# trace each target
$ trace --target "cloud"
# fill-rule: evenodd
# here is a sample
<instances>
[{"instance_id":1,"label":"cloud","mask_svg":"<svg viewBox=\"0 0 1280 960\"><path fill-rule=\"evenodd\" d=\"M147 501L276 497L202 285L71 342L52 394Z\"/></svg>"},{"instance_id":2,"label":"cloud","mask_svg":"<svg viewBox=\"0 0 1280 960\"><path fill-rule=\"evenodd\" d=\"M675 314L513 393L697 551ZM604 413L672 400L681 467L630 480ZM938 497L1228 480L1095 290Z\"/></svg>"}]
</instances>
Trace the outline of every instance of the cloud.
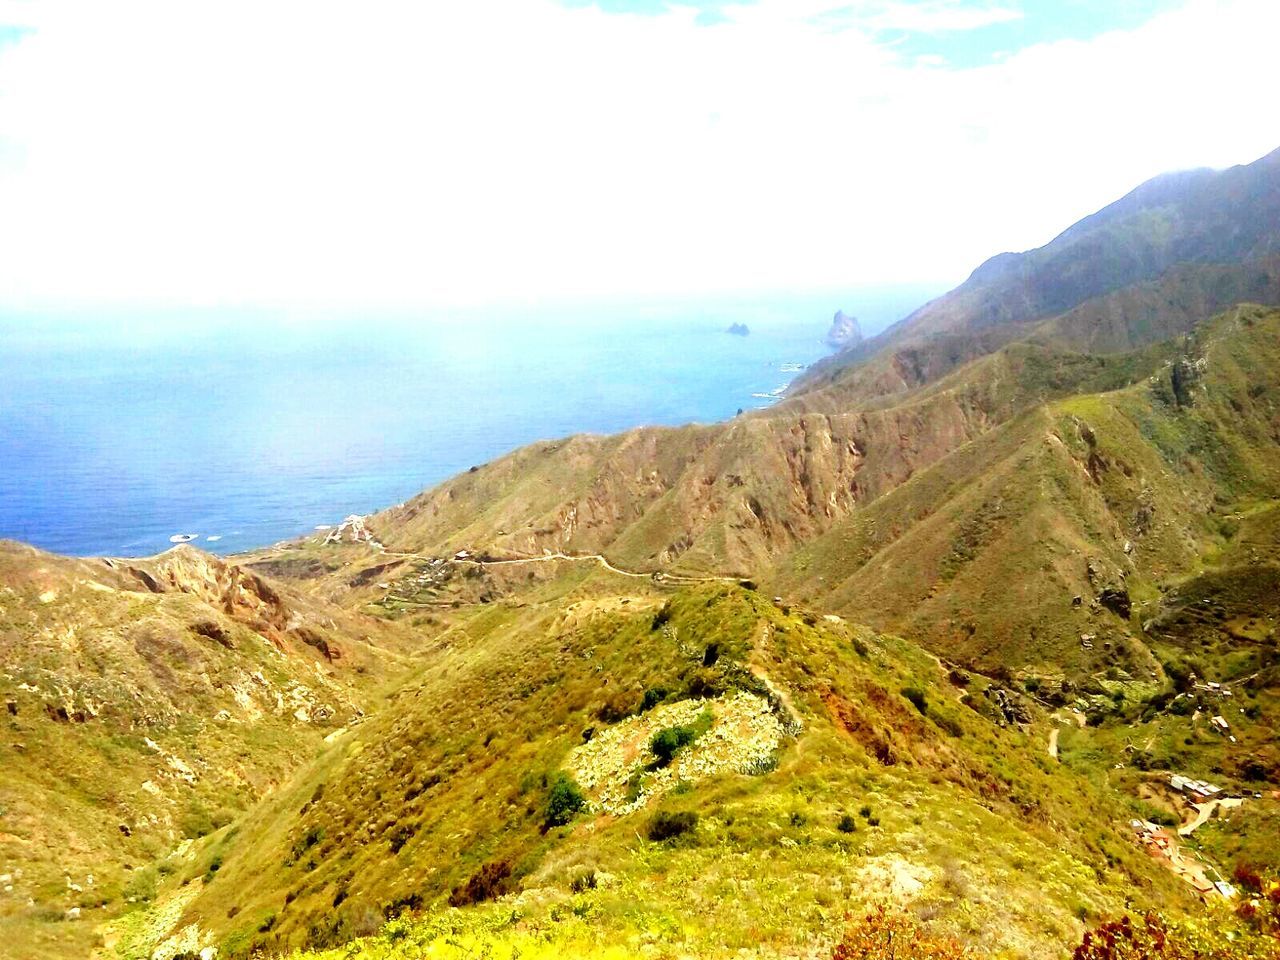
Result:
<instances>
[{"instance_id":1,"label":"cloud","mask_svg":"<svg viewBox=\"0 0 1280 960\"><path fill-rule=\"evenodd\" d=\"M689 6L642 18L536 0L471 0L460 4L286 2L192 5L157 2L38 6L0 2L0 23L17 7L34 31L0 51L0 305L93 303L316 304L380 307L821 287L862 282L958 278L995 250L1033 246L1148 176L1171 167L1248 161L1280 143L1269 103L1271 42L1280 27L1280 6L1266 0L1196 1L1133 30L1023 49L988 66L960 71L903 61L869 23L832 33L812 21L839 4L784 0L725 6L709 25ZM998 5L888 4L874 9L881 22L958 31L1009 11Z\"/></svg>"},{"instance_id":2,"label":"cloud","mask_svg":"<svg viewBox=\"0 0 1280 960\"><path fill-rule=\"evenodd\" d=\"M1014 7L1000 4L969 4L954 2L931 2L917 3L895 2L887 4L866 19L871 27L882 30L907 30L933 33L977 30L984 27L1021 20L1023 13Z\"/></svg>"}]
</instances>

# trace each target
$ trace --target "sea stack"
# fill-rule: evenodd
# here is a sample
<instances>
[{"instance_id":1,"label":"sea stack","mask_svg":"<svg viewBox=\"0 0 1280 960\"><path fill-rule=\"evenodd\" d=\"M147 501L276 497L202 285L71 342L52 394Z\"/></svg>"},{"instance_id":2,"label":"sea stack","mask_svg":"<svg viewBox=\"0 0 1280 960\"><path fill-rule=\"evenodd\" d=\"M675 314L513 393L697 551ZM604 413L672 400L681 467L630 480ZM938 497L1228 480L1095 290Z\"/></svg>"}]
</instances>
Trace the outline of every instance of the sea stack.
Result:
<instances>
[{"instance_id":1,"label":"sea stack","mask_svg":"<svg viewBox=\"0 0 1280 960\"><path fill-rule=\"evenodd\" d=\"M842 310L838 310L834 316L831 326L826 337L826 343L833 348L842 349L859 344L864 339L857 318L845 314Z\"/></svg>"}]
</instances>

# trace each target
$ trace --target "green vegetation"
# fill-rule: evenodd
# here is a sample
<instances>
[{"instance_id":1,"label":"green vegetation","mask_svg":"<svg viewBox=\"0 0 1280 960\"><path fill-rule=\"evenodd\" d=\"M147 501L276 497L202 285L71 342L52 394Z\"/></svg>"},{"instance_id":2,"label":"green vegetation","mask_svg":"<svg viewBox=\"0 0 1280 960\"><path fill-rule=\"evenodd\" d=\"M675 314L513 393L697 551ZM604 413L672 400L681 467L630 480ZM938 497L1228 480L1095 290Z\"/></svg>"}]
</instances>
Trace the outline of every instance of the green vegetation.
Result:
<instances>
[{"instance_id":1,"label":"green vegetation","mask_svg":"<svg viewBox=\"0 0 1280 960\"><path fill-rule=\"evenodd\" d=\"M901 692L904 697L923 715L927 715L928 711L928 704L926 694L921 690L914 687L905 687Z\"/></svg>"},{"instance_id":2,"label":"green vegetation","mask_svg":"<svg viewBox=\"0 0 1280 960\"><path fill-rule=\"evenodd\" d=\"M690 833L696 827L698 818L696 813L689 811L670 812L666 811L659 811L650 818L647 829L647 835L650 840L660 842L668 840Z\"/></svg>"},{"instance_id":3,"label":"green vegetation","mask_svg":"<svg viewBox=\"0 0 1280 960\"><path fill-rule=\"evenodd\" d=\"M576 783L567 775L560 773L555 776L548 793L544 822L549 827L566 825L581 810L586 806L586 798Z\"/></svg>"},{"instance_id":4,"label":"green vegetation","mask_svg":"<svg viewBox=\"0 0 1280 960\"><path fill-rule=\"evenodd\" d=\"M958 702L949 671L911 644L794 609L785 613L760 594L727 584L681 589L629 583L603 572L592 579L533 585L545 608L496 603L461 609L446 640L394 698L399 705L328 745L314 765L225 839L212 835L222 866L184 909L184 921L212 931L228 957L330 946L401 915L366 947L398 957L408 944L471 944L470 949L577 950L587 957L645 933L696 955L725 955L760 942L799 946L824 930L833 912L858 911L883 889L922 888L947 935L994 937L1012 948L1039 951L1077 937L1074 912L1083 901L1093 916L1117 910L1128 896L1168 898L1177 886L1125 833L1130 804L1065 761L1052 766L1017 733ZM768 692L764 679L788 698L771 697L789 733L768 772L726 770L696 782L676 782L662 800L644 801L657 779L722 736L716 715L696 698L735 691ZM641 761L617 802L642 804L633 811L602 817L594 780L565 766L592 726L591 746L609 740L611 728L679 708L691 719L646 728L631 745ZM670 690L650 711L602 725L599 706L618 691ZM653 735L677 726L695 732L666 767L646 770ZM894 690L918 689L929 704L927 715ZM669 631L651 629L653 611L669 608ZM507 897L541 891L513 916ZM154 903L161 907L180 887L161 882ZM737 896L744 883L761 884L759 897ZM936 722L945 715L963 734L956 738ZM982 677L972 678L967 693L981 698ZM714 665L704 665L710 644L719 645ZM674 924L675 917L701 917L694 926ZM631 603L611 602L623 586ZM782 908L812 902L812 911Z\"/></svg>"},{"instance_id":5,"label":"green vegetation","mask_svg":"<svg viewBox=\"0 0 1280 960\"><path fill-rule=\"evenodd\" d=\"M663 728L653 734L649 742L649 749L654 756L654 768L668 767L678 750L692 743L709 729L714 719L709 711L704 711L693 725L685 726L681 725Z\"/></svg>"}]
</instances>

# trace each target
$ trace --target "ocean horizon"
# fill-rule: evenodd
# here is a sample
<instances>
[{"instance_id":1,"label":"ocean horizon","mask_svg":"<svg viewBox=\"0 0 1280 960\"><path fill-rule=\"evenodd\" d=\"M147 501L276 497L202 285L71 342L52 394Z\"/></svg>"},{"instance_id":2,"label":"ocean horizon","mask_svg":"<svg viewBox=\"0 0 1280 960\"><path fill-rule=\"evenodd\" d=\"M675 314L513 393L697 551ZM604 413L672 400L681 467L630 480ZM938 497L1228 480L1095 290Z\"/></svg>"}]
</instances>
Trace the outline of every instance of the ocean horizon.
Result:
<instances>
[{"instance_id":1,"label":"ocean horizon","mask_svg":"<svg viewBox=\"0 0 1280 960\"><path fill-rule=\"evenodd\" d=\"M554 311L538 307L424 320L351 316L302 323L287 314L199 313L141 317L0 316L0 536L71 555L143 556L169 549L173 536L191 536L193 545L222 554L254 549L394 505L462 471L531 442L579 433L611 433L637 426L713 422L771 403L801 369L831 352L822 342L837 307L858 316L870 336L942 290L940 284L865 288L839 300L834 293L731 300ZM731 323L747 324L747 337L726 333Z\"/></svg>"}]
</instances>

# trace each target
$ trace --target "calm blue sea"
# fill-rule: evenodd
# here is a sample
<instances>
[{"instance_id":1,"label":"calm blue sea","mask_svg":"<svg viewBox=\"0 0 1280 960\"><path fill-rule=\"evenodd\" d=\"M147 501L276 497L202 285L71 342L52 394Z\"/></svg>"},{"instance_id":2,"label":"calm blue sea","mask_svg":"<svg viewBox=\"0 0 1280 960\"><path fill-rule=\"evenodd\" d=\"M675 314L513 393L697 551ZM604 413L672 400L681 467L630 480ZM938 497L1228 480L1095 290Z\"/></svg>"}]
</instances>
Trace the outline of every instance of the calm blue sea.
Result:
<instances>
[{"instance_id":1,"label":"calm blue sea","mask_svg":"<svg viewBox=\"0 0 1280 960\"><path fill-rule=\"evenodd\" d=\"M940 291L933 287L894 287L770 299L554 309L545 306L426 316L298 316L280 313L192 311L142 315L0 315L0 537L23 540L53 551L79 555L148 555L168 548L173 534L194 533L204 549L230 553L264 545L403 501L451 475L531 441L579 432L611 432L637 425L716 421L768 402L752 395L777 390L794 376L785 365L810 363L826 353L821 340L837 306L857 315L873 333ZM751 335L739 338L723 332L731 322L747 323Z\"/></svg>"}]
</instances>

